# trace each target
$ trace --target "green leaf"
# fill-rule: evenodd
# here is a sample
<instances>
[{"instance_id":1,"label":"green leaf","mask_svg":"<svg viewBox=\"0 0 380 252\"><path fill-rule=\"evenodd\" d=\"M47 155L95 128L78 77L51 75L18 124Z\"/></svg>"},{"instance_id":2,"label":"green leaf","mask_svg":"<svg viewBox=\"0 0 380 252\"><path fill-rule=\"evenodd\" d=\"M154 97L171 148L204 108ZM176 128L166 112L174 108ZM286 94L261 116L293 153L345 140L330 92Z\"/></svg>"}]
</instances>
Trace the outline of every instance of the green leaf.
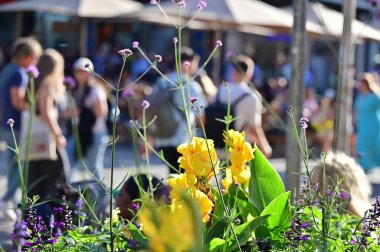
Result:
<instances>
[{"instance_id":1,"label":"green leaf","mask_svg":"<svg viewBox=\"0 0 380 252\"><path fill-rule=\"evenodd\" d=\"M148 241L147 237L145 237L142 233L134 224L130 223L128 225L128 229L131 234L132 239L136 242L140 244L140 245L144 247L148 245Z\"/></svg>"},{"instance_id":2,"label":"green leaf","mask_svg":"<svg viewBox=\"0 0 380 252\"><path fill-rule=\"evenodd\" d=\"M260 150L256 147L254 154L255 158L250 162L251 177L249 185L249 199L251 203L261 213L270 203L274 199L285 192L285 188L280 176L265 157Z\"/></svg>"},{"instance_id":3,"label":"green leaf","mask_svg":"<svg viewBox=\"0 0 380 252\"><path fill-rule=\"evenodd\" d=\"M225 244L225 240L219 238L215 238L211 240L209 248L209 251L216 251L220 248Z\"/></svg>"},{"instance_id":4,"label":"green leaf","mask_svg":"<svg viewBox=\"0 0 380 252\"><path fill-rule=\"evenodd\" d=\"M213 238L223 237L223 235L225 231L226 228L228 228L228 225L229 224L222 220L220 220L218 221L210 227L207 233L206 242L210 242L214 239Z\"/></svg>"},{"instance_id":5,"label":"green leaf","mask_svg":"<svg viewBox=\"0 0 380 252\"><path fill-rule=\"evenodd\" d=\"M262 211L261 215L264 216L271 215L267 219L265 225L261 226L256 232L256 236L261 238L265 238L269 236L276 237L275 233L281 232L290 226L291 216L289 203L289 199L292 193L288 192L285 192L276 198Z\"/></svg>"},{"instance_id":6,"label":"green leaf","mask_svg":"<svg viewBox=\"0 0 380 252\"><path fill-rule=\"evenodd\" d=\"M240 246L244 246L247 242L250 237L251 239L253 232L270 216L268 215L264 216L260 216L255 218L250 221L243 223L243 224L236 227L235 230L236 235L237 235ZM230 244L229 251L233 251L238 248L235 238L232 238Z\"/></svg>"}]
</instances>

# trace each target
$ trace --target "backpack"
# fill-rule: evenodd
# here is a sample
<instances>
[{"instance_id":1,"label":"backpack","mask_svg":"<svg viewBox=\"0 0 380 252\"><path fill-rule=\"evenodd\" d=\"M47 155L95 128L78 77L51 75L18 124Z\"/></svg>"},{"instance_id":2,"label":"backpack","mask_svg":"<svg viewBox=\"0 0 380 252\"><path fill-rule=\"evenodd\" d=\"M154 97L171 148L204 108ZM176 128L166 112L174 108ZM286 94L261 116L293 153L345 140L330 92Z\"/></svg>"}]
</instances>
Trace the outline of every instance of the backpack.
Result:
<instances>
[{"instance_id":1,"label":"backpack","mask_svg":"<svg viewBox=\"0 0 380 252\"><path fill-rule=\"evenodd\" d=\"M155 118L154 122L147 128L147 133L151 136L157 138L166 138L170 137L174 135L178 127L178 123L175 118L174 114L176 109L182 113L177 106L176 107L173 101L173 97L175 92L176 91L171 89L171 84L162 78L154 85L152 93L145 99L150 103L150 107L145 111L145 119L147 124Z\"/></svg>"},{"instance_id":2,"label":"backpack","mask_svg":"<svg viewBox=\"0 0 380 252\"><path fill-rule=\"evenodd\" d=\"M225 144L223 134L226 128L226 124L219 120L223 120L227 114L228 108L228 104L222 103L220 100L220 92L217 92L215 101L210 104L205 110L205 118L206 116L205 128L206 134L208 139L214 140L214 146L218 148L224 148ZM238 103L243 100L243 98L250 95L250 93L246 92L237 98L234 102L230 103L230 111L233 118L235 117L235 109ZM234 129L234 123L230 123L230 129Z\"/></svg>"}]
</instances>

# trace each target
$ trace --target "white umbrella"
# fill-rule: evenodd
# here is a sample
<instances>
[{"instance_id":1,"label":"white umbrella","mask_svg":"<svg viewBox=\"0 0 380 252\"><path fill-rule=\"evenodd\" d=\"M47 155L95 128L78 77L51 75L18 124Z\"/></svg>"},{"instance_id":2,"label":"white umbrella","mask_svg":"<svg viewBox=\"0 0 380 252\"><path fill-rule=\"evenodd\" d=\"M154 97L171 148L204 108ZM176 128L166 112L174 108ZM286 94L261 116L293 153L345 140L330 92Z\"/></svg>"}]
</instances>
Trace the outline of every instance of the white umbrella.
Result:
<instances>
[{"instance_id":1,"label":"white umbrella","mask_svg":"<svg viewBox=\"0 0 380 252\"><path fill-rule=\"evenodd\" d=\"M344 17L343 13L333 10L320 3L310 3L308 11L307 16L308 21L313 23L319 25L323 35L328 36L334 36L339 37L342 35L343 27ZM366 24L356 19L352 21L352 33L355 38L360 38L364 39L380 41L380 31L367 24ZM293 9L291 7L285 9L290 13L292 13Z\"/></svg>"},{"instance_id":2,"label":"white umbrella","mask_svg":"<svg viewBox=\"0 0 380 252\"><path fill-rule=\"evenodd\" d=\"M57 13L86 18L105 18L112 17L140 9L143 5L140 3L130 0L27 0L25 1L21 1L0 5L0 12L18 12L27 11L44 12Z\"/></svg>"},{"instance_id":3,"label":"white umbrella","mask_svg":"<svg viewBox=\"0 0 380 252\"><path fill-rule=\"evenodd\" d=\"M30 11L48 13L57 13L72 16L83 18L108 18L113 17L133 11L135 11L143 7L141 3L131 0L27 0L25 1L21 1L0 5L0 12L21 12ZM86 22L81 22L80 41L80 51L82 56L87 56L87 49L86 44L88 36L86 26Z\"/></svg>"}]
</instances>

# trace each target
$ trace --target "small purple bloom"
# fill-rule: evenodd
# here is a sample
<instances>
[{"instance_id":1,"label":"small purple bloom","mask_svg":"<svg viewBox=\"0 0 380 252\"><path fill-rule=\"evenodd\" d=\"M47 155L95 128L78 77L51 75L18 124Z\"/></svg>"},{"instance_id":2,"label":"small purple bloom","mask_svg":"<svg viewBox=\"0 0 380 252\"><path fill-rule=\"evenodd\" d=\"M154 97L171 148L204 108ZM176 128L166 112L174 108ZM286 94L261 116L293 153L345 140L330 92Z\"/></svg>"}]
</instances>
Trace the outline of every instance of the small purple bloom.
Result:
<instances>
[{"instance_id":1,"label":"small purple bloom","mask_svg":"<svg viewBox=\"0 0 380 252\"><path fill-rule=\"evenodd\" d=\"M301 229L305 229L309 227L310 226L310 222L306 222L302 223L300 227Z\"/></svg>"},{"instance_id":2,"label":"small purple bloom","mask_svg":"<svg viewBox=\"0 0 380 252\"><path fill-rule=\"evenodd\" d=\"M71 89L75 89L76 85L76 83L73 77L71 76L66 76L63 81L64 85L68 88Z\"/></svg>"},{"instance_id":3,"label":"small purple bloom","mask_svg":"<svg viewBox=\"0 0 380 252\"><path fill-rule=\"evenodd\" d=\"M300 120L301 127L304 129L308 128L308 124L309 120L307 117L302 117Z\"/></svg>"},{"instance_id":4,"label":"small purple bloom","mask_svg":"<svg viewBox=\"0 0 380 252\"><path fill-rule=\"evenodd\" d=\"M139 46L139 42L138 41L134 41L132 45L134 49L135 48L138 48Z\"/></svg>"},{"instance_id":5,"label":"small purple bloom","mask_svg":"<svg viewBox=\"0 0 380 252\"><path fill-rule=\"evenodd\" d=\"M150 107L150 103L148 101L144 100L143 99L142 106L145 110L149 108Z\"/></svg>"},{"instance_id":6,"label":"small purple bloom","mask_svg":"<svg viewBox=\"0 0 380 252\"><path fill-rule=\"evenodd\" d=\"M7 122L7 124L11 126L12 128L15 122L12 118L9 118Z\"/></svg>"},{"instance_id":7,"label":"small purple bloom","mask_svg":"<svg viewBox=\"0 0 380 252\"><path fill-rule=\"evenodd\" d=\"M157 62L161 62L162 60L162 56L160 55L155 55L156 60Z\"/></svg>"},{"instance_id":8,"label":"small purple bloom","mask_svg":"<svg viewBox=\"0 0 380 252\"><path fill-rule=\"evenodd\" d=\"M124 57L128 57L132 55L133 53L130 49L126 48L125 49L119 50L118 53Z\"/></svg>"},{"instance_id":9,"label":"small purple bloom","mask_svg":"<svg viewBox=\"0 0 380 252\"><path fill-rule=\"evenodd\" d=\"M198 98L196 97L191 97L190 99L190 103L193 104L198 101Z\"/></svg>"},{"instance_id":10,"label":"small purple bloom","mask_svg":"<svg viewBox=\"0 0 380 252\"><path fill-rule=\"evenodd\" d=\"M198 4L197 5L197 9L201 10L207 7L207 2L203 0L199 0Z\"/></svg>"},{"instance_id":11,"label":"small purple bloom","mask_svg":"<svg viewBox=\"0 0 380 252\"><path fill-rule=\"evenodd\" d=\"M183 65L185 68L189 68L191 64L190 61L185 61L184 60Z\"/></svg>"},{"instance_id":12,"label":"small purple bloom","mask_svg":"<svg viewBox=\"0 0 380 252\"><path fill-rule=\"evenodd\" d=\"M173 37L173 43L176 44L178 43L178 38L177 37Z\"/></svg>"},{"instance_id":13,"label":"small purple bloom","mask_svg":"<svg viewBox=\"0 0 380 252\"><path fill-rule=\"evenodd\" d=\"M345 192L342 192L341 194L341 198L344 199L348 199L352 196L351 195Z\"/></svg>"},{"instance_id":14,"label":"small purple bloom","mask_svg":"<svg viewBox=\"0 0 380 252\"><path fill-rule=\"evenodd\" d=\"M131 207L134 212L137 212L139 209L140 208L138 204L134 203L132 203Z\"/></svg>"},{"instance_id":15,"label":"small purple bloom","mask_svg":"<svg viewBox=\"0 0 380 252\"><path fill-rule=\"evenodd\" d=\"M184 0L172 0L172 2L178 4L180 8L182 8L186 7L186 1Z\"/></svg>"},{"instance_id":16,"label":"small purple bloom","mask_svg":"<svg viewBox=\"0 0 380 252\"><path fill-rule=\"evenodd\" d=\"M358 244L357 243L355 240L351 240L351 244L354 245Z\"/></svg>"},{"instance_id":17,"label":"small purple bloom","mask_svg":"<svg viewBox=\"0 0 380 252\"><path fill-rule=\"evenodd\" d=\"M134 95L134 90L132 88L128 88L124 90L123 89L122 96L122 97L126 98L130 97Z\"/></svg>"},{"instance_id":18,"label":"small purple bloom","mask_svg":"<svg viewBox=\"0 0 380 252\"><path fill-rule=\"evenodd\" d=\"M216 43L216 45L222 47L223 45L223 44L221 40L217 40Z\"/></svg>"},{"instance_id":19,"label":"small purple bloom","mask_svg":"<svg viewBox=\"0 0 380 252\"><path fill-rule=\"evenodd\" d=\"M38 78L39 74L39 71L35 65L30 65L30 66L25 68L25 72L32 76L34 78Z\"/></svg>"},{"instance_id":20,"label":"small purple bloom","mask_svg":"<svg viewBox=\"0 0 380 252\"><path fill-rule=\"evenodd\" d=\"M151 0L150 3L150 4L154 5L157 4L157 0Z\"/></svg>"},{"instance_id":21,"label":"small purple bloom","mask_svg":"<svg viewBox=\"0 0 380 252\"><path fill-rule=\"evenodd\" d=\"M307 240L310 238L310 235L303 235L305 236L300 236L299 239L300 240L306 241Z\"/></svg>"}]
</instances>

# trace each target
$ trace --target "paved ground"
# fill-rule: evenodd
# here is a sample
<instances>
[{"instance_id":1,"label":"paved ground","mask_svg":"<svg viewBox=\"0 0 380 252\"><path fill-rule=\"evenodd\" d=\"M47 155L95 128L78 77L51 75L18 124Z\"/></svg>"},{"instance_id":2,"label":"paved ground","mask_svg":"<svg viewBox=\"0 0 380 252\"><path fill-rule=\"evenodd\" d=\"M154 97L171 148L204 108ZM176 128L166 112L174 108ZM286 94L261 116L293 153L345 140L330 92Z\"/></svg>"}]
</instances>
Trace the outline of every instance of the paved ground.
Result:
<instances>
[{"instance_id":1,"label":"paved ground","mask_svg":"<svg viewBox=\"0 0 380 252\"><path fill-rule=\"evenodd\" d=\"M114 185L118 185L126 175L136 172L137 170L134 164L132 147L125 145L118 145L116 149L115 159L114 180ZM4 211L0 211L0 244L6 248L10 247L9 235L12 230L13 223L5 216ZM150 169L152 174L159 178L166 179L168 172L166 166L156 157L152 156L150 160ZM0 152L0 195L2 195L6 187L6 181L4 167L4 161L3 153ZM275 169L279 172L280 176L284 179L285 171L285 166L286 164L284 159L272 159L271 163ZM374 192L373 196L377 196L380 195L380 172L370 177L373 186ZM111 152L110 148L108 148L106 154L105 160L106 174L106 184L110 182ZM86 177L85 173L75 172L73 174L73 180L79 180ZM146 161L139 159L140 167L141 171L146 171ZM311 167L317 162L310 160L310 165Z\"/></svg>"}]
</instances>

